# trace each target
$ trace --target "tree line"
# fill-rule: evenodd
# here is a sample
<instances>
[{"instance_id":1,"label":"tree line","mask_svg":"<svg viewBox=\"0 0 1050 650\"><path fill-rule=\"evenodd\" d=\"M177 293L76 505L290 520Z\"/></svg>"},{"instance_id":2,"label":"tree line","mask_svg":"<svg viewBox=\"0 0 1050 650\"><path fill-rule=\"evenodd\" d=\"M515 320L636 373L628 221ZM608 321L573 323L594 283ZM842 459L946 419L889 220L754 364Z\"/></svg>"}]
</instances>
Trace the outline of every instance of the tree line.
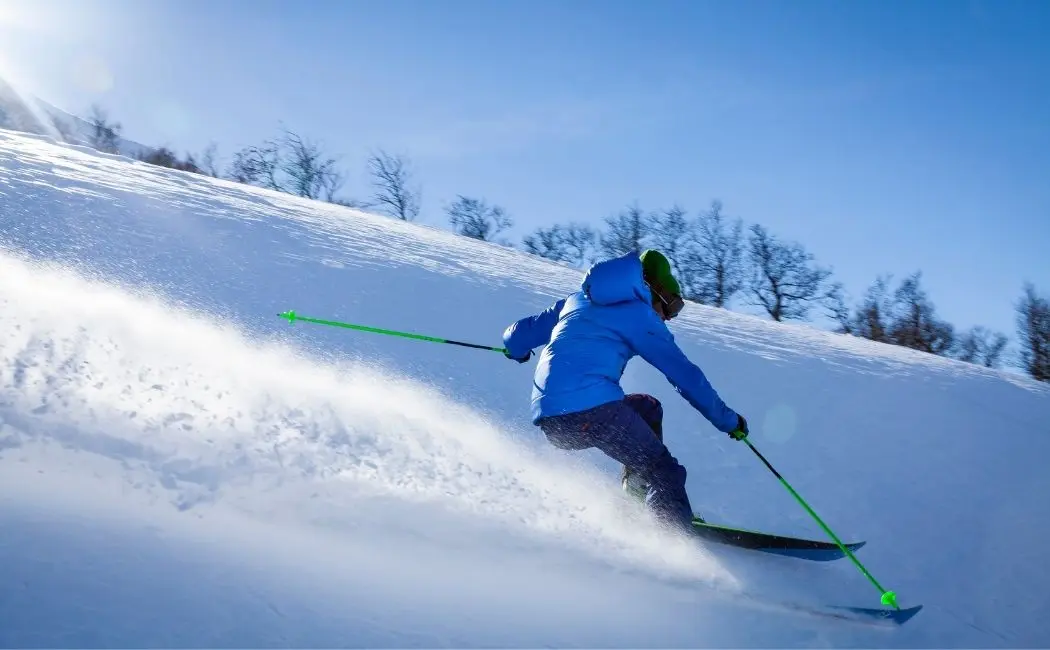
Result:
<instances>
[{"instance_id":1,"label":"tree line","mask_svg":"<svg viewBox=\"0 0 1050 650\"><path fill-rule=\"evenodd\" d=\"M577 222L539 228L521 240L522 251L582 269L596 261L651 247L659 249L668 257L687 301L727 309L734 303L757 307L775 321L807 321L820 314L834 322L836 332L995 368L1006 364L1007 335L977 325L963 332L938 316L935 305L922 285L922 271L914 271L894 285L892 275L878 275L859 301L851 305L841 282L834 280L832 269L818 263L802 244L779 237L760 224L745 225L741 219L726 216L721 202L714 200L707 209L691 215L679 205L647 212L635 203L603 219L599 228ZM422 192L407 157L380 151L369 156L366 164L372 193L365 199L348 198L340 194L346 179L336 159L324 152L321 145L282 126L275 137L236 151L225 170L220 171L215 144L198 156L180 157L164 146L138 156L143 162L222 178L304 197L377 212L407 222L419 216ZM1027 282L1015 304L1018 352L1013 363L1039 381L1050 381L1050 301ZM504 235L514 224L505 209L482 198L460 195L442 207L451 228L460 235L513 247ZM121 128L95 106L89 120L92 145L101 150L115 152Z\"/></svg>"},{"instance_id":2,"label":"tree line","mask_svg":"<svg viewBox=\"0 0 1050 650\"><path fill-rule=\"evenodd\" d=\"M802 244L781 238L759 223L746 227L740 218L727 218L721 202L715 200L708 209L691 216L680 206L646 212L635 203L604 219L600 229L575 222L540 228L522 240L525 251L582 269L597 260L649 247L663 251L674 269L686 300L724 309L735 303L758 307L774 321L806 321L819 314L834 322L836 332L995 368L1005 365L1008 336L978 325L962 332L938 316L934 303L922 285L922 271L914 271L894 285L892 275L879 275L857 303L851 305L842 284L834 280L832 269L819 264ZM1014 363L1038 381L1050 381L1050 300L1038 294L1033 284L1026 282L1016 306L1018 356Z\"/></svg>"},{"instance_id":3,"label":"tree line","mask_svg":"<svg viewBox=\"0 0 1050 650\"><path fill-rule=\"evenodd\" d=\"M368 209L407 221L415 220L420 210L421 189L414 184L410 163L406 157L381 151L371 155L367 162L373 193L366 199L348 198L342 192L347 177L336 158L326 152L321 144L282 125L276 135L257 144L244 147L234 152L229 163L223 168L219 160L217 144L212 143L199 155L188 153L181 157L166 146L151 148L136 153L135 158L146 163L216 177L303 197L361 209ZM87 143L97 150L110 153L119 153L122 125L110 119L106 111L96 105L92 107L88 120Z\"/></svg>"}]
</instances>

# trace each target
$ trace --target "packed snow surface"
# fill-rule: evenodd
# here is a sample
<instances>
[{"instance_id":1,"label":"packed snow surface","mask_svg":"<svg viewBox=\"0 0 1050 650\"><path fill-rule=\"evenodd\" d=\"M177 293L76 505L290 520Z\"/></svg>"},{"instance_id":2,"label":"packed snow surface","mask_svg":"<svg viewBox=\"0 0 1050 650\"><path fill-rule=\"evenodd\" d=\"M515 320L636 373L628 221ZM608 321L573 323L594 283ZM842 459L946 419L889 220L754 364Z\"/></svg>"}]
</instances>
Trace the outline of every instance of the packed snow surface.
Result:
<instances>
[{"instance_id":1,"label":"packed snow surface","mask_svg":"<svg viewBox=\"0 0 1050 650\"><path fill-rule=\"evenodd\" d=\"M398 646L722 646L1037 647L1050 645L1050 568L1043 542L1050 527L1050 389L1019 376L794 325L689 304L671 328L729 405L748 416L754 443L843 539L868 541L858 557L904 606L923 604L925 610L901 629L882 630L800 615L777 605L794 602L878 606L878 593L848 561L818 564L691 542L660 533L618 490L614 465L596 452L568 454L550 448L528 418L532 363L518 365L496 353L280 320L281 311L497 346L504 326L577 288L580 272L514 251L417 225L0 131L0 646ZM693 507L710 521L820 539L822 531L746 447L713 429L651 368L637 360L626 370L625 389L651 393L664 402L666 441L688 470Z\"/></svg>"}]
</instances>

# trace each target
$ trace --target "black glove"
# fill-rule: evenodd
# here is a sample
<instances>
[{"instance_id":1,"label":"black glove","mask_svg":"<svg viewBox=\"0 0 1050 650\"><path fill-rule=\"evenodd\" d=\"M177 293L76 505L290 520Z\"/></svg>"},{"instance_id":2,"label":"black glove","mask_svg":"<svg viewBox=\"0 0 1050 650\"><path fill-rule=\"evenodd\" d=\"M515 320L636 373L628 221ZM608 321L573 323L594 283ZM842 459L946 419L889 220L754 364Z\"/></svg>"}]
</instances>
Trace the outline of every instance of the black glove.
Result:
<instances>
[{"instance_id":1,"label":"black glove","mask_svg":"<svg viewBox=\"0 0 1050 650\"><path fill-rule=\"evenodd\" d=\"M747 423L744 417L738 414L738 422L736 428L728 434L731 438L738 441L746 439L749 432Z\"/></svg>"},{"instance_id":2,"label":"black glove","mask_svg":"<svg viewBox=\"0 0 1050 650\"><path fill-rule=\"evenodd\" d=\"M531 349L524 357L520 358L516 358L511 356L509 351L504 350L504 354L507 358L518 362L519 363L525 363L530 359L532 355Z\"/></svg>"}]
</instances>

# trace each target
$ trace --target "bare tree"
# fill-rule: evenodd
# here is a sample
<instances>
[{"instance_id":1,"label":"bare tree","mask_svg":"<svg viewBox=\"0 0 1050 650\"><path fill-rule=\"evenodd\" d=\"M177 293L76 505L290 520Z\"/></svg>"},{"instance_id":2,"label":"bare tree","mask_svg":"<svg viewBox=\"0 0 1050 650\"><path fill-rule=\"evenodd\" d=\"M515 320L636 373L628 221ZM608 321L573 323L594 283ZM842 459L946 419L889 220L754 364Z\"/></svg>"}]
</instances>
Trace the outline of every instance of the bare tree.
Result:
<instances>
[{"instance_id":1,"label":"bare tree","mask_svg":"<svg viewBox=\"0 0 1050 650\"><path fill-rule=\"evenodd\" d=\"M1023 296L1016 306L1017 314L1018 336L1020 347L1020 361L1024 370L1036 380L1050 382L1050 300L1037 294L1034 285L1026 282Z\"/></svg>"},{"instance_id":2,"label":"bare tree","mask_svg":"<svg viewBox=\"0 0 1050 650\"><path fill-rule=\"evenodd\" d=\"M165 146L138 153L135 157L143 162L154 165L174 169L196 173L200 173L200 169L195 159L192 155L187 155L186 159L180 159L176 153Z\"/></svg>"},{"instance_id":3,"label":"bare tree","mask_svg":"<svg viewBox=\"0 0 1050 650\"><path fill-rule=\"evenodd\" d=\"M134 156L137 160L159 166L172 167L178 159L175 153L166 147L158 147L160 148L142 150L135 153Z\"/></svg>"},{"instance_id":4,"label":"bare tree","mask_svg":"<svg viewBox=\"0 0 1050 650\"><path fill-rule=\"evenodd\" d=\"M847 334L854 334L853 324L850 311L843 286L841 282L835 282L829 288L826 295L825 306L829 316L837 325L835 332Z\"/></svg>"},{"instance_id":5,"label":"bare tree","mask_svg":"<svg viewBox=\"0 0 1050 650\"><path fill-rule=\"evenodd\" d=\"M903 280L894 292L890 288L892 276L881 274L867 290L863 300L845 322L840 320L840 331L871 340L910 348L938 355L961 354L965 360L977 363L998 364L1006 343L1005 338L999 343L999 335L993 335L978 327L957 345L954 326L937 318L934 306L921 285L921 272L916 272Z\"/></svg>"},{"instance_id":6,"label":"bare tree","mask_svg":"<svg viewBox=\"0 0 1050 650\"><path fill-rule=\"evenodd\" d=\"M967 331L959 340L956 356L959 360L980 365L991 368L998 368L1001 364L1002 356L1008 342L1007 336L998 332L993 332L981 326L976 326Z\"/></svg>"},{"instance_id":7,"label":"bare tree","mask_svg":"<svg viewBox=\"0 0 1050 650\"><path fill-rule=\"evenodd\" d=\"M275 140L266 140L261 145L245 147L235 153L227 174L231 180L254 185L311 199L322 199L333 203L345 180L343 175L337 168L336 160L325 153L319 145L282 126L281 135ZM213 143L205 152L205 173L215 172L215 147Z\"/></svg>"},{"instance_id":8,"label":"bare tree","mask_svg":"<svg viewBox=\"0 0 1050 650\"><path fill-rule=\"evenodd\" d=\"M321 178L321 187L323 199L327 202L334 203L338 201L337 195L344 185L346 180L345 175L331 166Z\"/></svg>"},{"instance_id":9,"label":"bare tree","mask_svg":"<svg viewBox=\"0 0 1050 650\"><path fill-rule=\"evenodd\" d=\"M889 283L892 276L879 276L867 290L864 300L854 313L848 326L849 332L856 336L879 342L891 342L889 333L894 312L894 304L889 291Z\"/></svg>"},{"instance_id":10,"label":"bare tree","mask_svg":"<svg viewBox=\"0 0 1050 650\"><path fill-rule=\"evenodd\" d=\"M952 325L937 318L934 306L921 286L921 272L917 272L903 280L894 295L895 313L889 331L890 340L895 344L934 354L943 355L949 352L954 344L954 329Z\"/></svg>"},{"instance_id":11,"label":"bare tree","mask_svg":"<svg viewBox=\"0 0 1050 650\"><path fill-rule=\"evenodd\" d=\"M278 143L267 140L260 146L251 146L243 148L235 153L228 172L228 177L232 180L243 183L250 184L282 192L287 191L278 178L281 167L280 150Z\"/></svg>"},{"instance_id":12,"label":"bare tree","mask_svg":"<svg viewBox=\"0 0 1050 650\"><path fill-rule=\"evenodd\" d=\"M526 252L556 261L567 261L562 238L560 225L555 225L549 228L539 228L531 234L523 238L523 248Z\"/></svg>"},{"instance_id":13,"label":"bare tree","mask_svg":"<svg viewBox=\"0 0 1050 650\"><path fill-rule=\"evenodd\" d=\"M815 265L812 255L799 244L792 242L781 242L760 225L756 224L751 227L749 250L752 273L747 286L751 303L763 307L774 320L806 319L813 305L826 302L831 288L827 285L832 271Z\"/></svg>"},{"instance_id":14,"label":"bare tree","mask_svg":"<svg viewBox=\"0 0 1050 650\"><path fill-rule=\"evenodd\" d=\"M650 218L650 228L646 238L646 243L662 252L668 260L676 276L680 278L683 268L683 263L690 238L690 224L686 216L686 211L677 204L669 208L653 214Z\"/></svg>"},{"instance_id":15,"label":"bare tree","mask_svg":"<svg viewBox=\"0 0 1050 650\"><path fill-rule=\"evenodd\" d=\"M496 236L501 232L512 226L512 220L499 205L489 205L482 199L471 198L459 195L456 201L445 208L451 224L459 234L484 241L494 241Z\"/></svg>"},{"instance_id":16,"label":"bare tree","mask_svg":"<svg viewBox=\"0 0 1050 650\"><path fill-rule=\"evenodd\" d=\"M641 208L635 203L616 215L605 218L606 230L600 237L600 246L602 253L608 257L618 257L633 251L638 251L645 247L643 243L646 238L646 220Z\"/></svg>"},{"instance_id":17,"label":"bare tree","mask_svg":"<svg viewBox=\"0 0 1050 650\"><path fill-rule=\"evenodd\" d=\"M325 196L330 200L342 184L342 175L336 170L336 160L325 155L318 145L285 128L280 142L284 152L281 158L281 169L287 178L288 191L301 197L315 199Z\"/></svg>"},{"instance_id":18,"label":"bare tree","mask_svg":"<svg viewBox=\"0 0 1050 650\"><path fill-rule=\"evenodd\" d=\"M177 163L176 168L181 170L199 174L202 173L199 164L193 154L187 152L186 157Z\"/></svg>"},{"instance_id":19,"label":"bare tree","mask_svg":"<svg viewBox=\"0 0 1050 650\"><path fill-rule=\"evenodd\" d=\"M376 191L371 205L380 207L383 212L392 217L406 221L412 221L419 215L421 190L408 187L411 177L408 160L401 156L394 156L382 151L369 158L368 165L373 178L372 184Z\"/></svg>"},{"instance_id":20,"label":"bare tree","mask_svg":"<svg viewBox=\"0 0 1050 650\"><path fill-rule=\"evenodd\" d=\"M201 160L200 167L203 174L217 178L220 176L218 158L218 145L212 141L205 149L201 156Z\"/></svg>"},{"instance_id":21,"label":"bare tree","mask_svg":"<svg viewBox=\"0 0 1050 650\"><path fill-rule=\"evenodd\" d=\"M120 123L110 121L106 112L98 104L91 106L91 113L88 120L92 130L89 136L90 145L100 151L110 153L119 153L119 138L122 127Z\"/></svg>"},{"instance_id":22,"label":"bare tree","mask_svg":"<svg viewBox=\"0 0 1050 650\"><path fill-rule=\"evenodd\" d=\"M597 251L598 235L596 231L588 226L574 222L561 227L560 234L564 251L565 261L579 268L589 265L594 261Z\"/></svg>"},{"instance_id":23,"label":"bare tree","mask_svg":"<svg viewBox=\"0 0 1050 650\"><path fill-rule=\"evenodd\" d=\"M710 210L699 215L692 230L692 238L684 264L683 275L690 294L687 298L701 303L719 307L726 307L730 301L744 286L742 221L738 218L730 222L723 216L721 201L712 201Z\"/></svg>"},{"instance_id":24,"label":"bare tree","mask_svg":"<svg viewBox=\"0 0 1050 650\"><path fill-rule=\"evenodd\" d=\"M549 259L568 263L579 268L585 266L593 261L596 250L597 233L589 227L578 223L573 223L566 225L556 225L547 229L541 228L523 239L523 246L526 251Z\"/></svg>"}]
</instances>

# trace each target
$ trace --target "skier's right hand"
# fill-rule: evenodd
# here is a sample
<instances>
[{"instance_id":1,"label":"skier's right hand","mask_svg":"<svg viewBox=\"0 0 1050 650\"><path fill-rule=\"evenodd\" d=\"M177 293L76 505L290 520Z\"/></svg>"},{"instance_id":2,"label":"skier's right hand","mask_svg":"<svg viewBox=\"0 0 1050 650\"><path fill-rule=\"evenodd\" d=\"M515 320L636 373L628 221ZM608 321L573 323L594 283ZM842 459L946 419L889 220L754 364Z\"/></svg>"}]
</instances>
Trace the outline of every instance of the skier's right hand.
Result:
<instances>
[{"instance_id":1,"label":"skier's right hand","mask_svg":"<svg viewBox=\"0 0 1050 650\"><path fill-rule=\"evenodd\" d=\"M738 420L737 427L732 431L727 434L734 440L739 441L746 439L749 432L747 423L744 417L738 414Z\"/></svg>"},{"instance_id":2,"label":"skier's right hand","mask_svg":"<svg viewBox=\"0 0 1050 650\"><path fill-rule=\"evenodd\" d=\"M504 354L507 358L518 362L519 364L527 362L532 356L532 351L530 350L524 357L520 358L515 358L510 355L509 351L505 350Z\"/></svg>"}]
</instances>

